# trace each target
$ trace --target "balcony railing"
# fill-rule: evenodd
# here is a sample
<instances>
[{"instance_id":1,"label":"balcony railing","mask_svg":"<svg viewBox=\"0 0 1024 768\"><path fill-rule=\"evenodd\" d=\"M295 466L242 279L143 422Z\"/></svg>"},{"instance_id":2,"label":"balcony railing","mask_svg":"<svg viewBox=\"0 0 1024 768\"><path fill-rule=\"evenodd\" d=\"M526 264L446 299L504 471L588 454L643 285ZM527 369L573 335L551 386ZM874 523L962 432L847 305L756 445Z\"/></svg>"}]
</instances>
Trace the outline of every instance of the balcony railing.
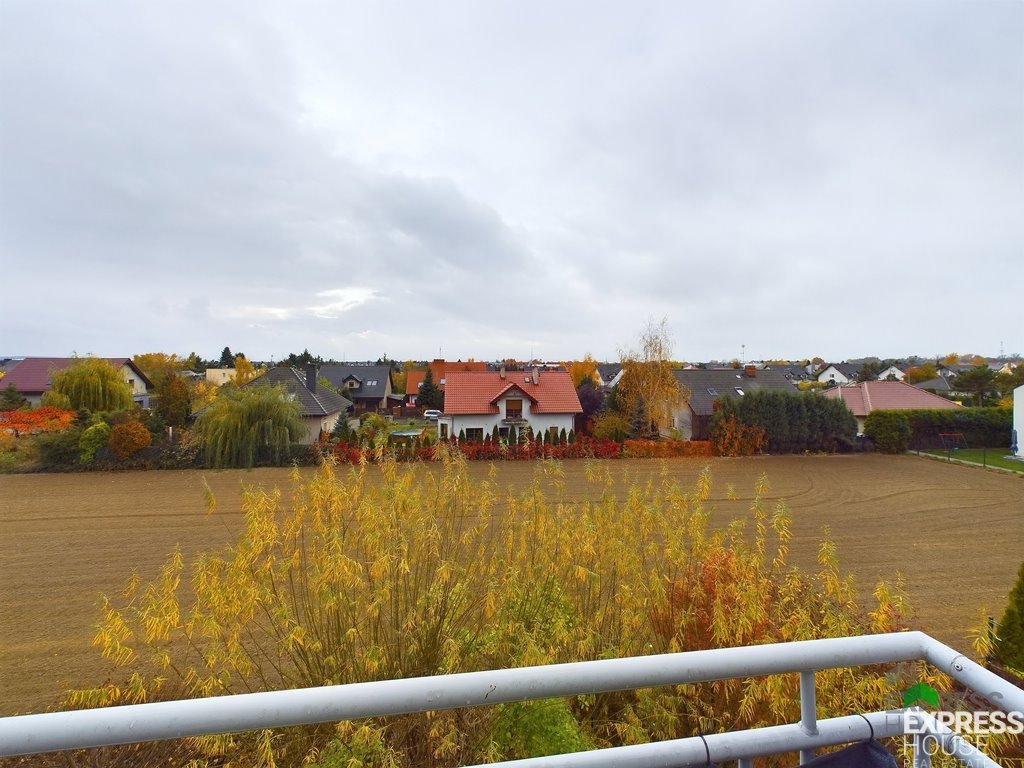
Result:
<instances>
[{"instance_id":1,"label":"balcony railing","mask_svg":"<svg viewBox=\"0 0 1024 768\"><path fill-rule=\"evenodd\" d=\"M930 765L930 747L936 744L967 766L998 766L990 758L918 708L862 713L821 720L816 717L815 671L916 660L926 661L1005 712L1024 713L1024 691L921 632L905 632L648 656L226 696L0 718L0 756L7 756L393 715L765 675L800 673L801 722L756 729L493 764L521 768L689 765L736 760L740 768L752 766L752 758L799 751L801 764L812 758L816 748L904 734L907 723L914 724L915 768Z\"/></svg>"}]
</instances>

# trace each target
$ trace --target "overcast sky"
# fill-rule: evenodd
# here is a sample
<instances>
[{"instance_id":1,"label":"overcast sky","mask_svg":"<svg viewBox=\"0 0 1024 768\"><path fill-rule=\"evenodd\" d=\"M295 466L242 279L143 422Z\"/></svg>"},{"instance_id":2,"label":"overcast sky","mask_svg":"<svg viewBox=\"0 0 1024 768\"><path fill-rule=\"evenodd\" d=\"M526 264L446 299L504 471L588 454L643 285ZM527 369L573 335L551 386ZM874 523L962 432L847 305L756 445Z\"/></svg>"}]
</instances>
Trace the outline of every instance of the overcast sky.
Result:
<instances>
[{"instance_id":1,"label":"overcast sky","mask_svg":"<svg viewBox=\"0 0 1024 768\"><path fill-rule=\"evenodd\" d=\"M1024 352L1024 4L1020 0L732 2L333 2L313 3L0 0L0 355L120 355L157 351L218 357L224 345L258 360L304 350L336 359L415 358L616 358L649 319L667 318L677 359L850 357Z\"/></svg>"}]
</instances>

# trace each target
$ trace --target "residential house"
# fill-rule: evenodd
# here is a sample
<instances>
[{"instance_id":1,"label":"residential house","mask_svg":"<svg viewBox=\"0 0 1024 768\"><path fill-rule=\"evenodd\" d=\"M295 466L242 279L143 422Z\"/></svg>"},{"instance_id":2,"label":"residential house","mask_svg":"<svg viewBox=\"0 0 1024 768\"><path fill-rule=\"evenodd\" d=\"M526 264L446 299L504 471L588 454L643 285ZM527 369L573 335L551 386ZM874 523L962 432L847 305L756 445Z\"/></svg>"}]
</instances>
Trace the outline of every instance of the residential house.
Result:
<instances>
[{"instance_id":1,"label":"residential house","mask_svg":"<svg viewBox=\"0 0 1024 768\"><path fill-rule=\"evenodd\" d=\"M236 374L236 368L207 368L205 372L205 377L206 381L217 386L222 386L233 381Z\"/></svg>"},{"instance_id":2,"label":"residential house","mask_svg":"<svg viewBox=\"0 0 1024 768\"><path fill-rule=\"evenodd\" d=\"M512 426L519 432L528 427L534 435L544 432L573 431L575 415L583 412L569 373L562 371L543 370L538 367L527 371L514 371L456 372L447 375L444 412L438 419L438 437L442 439L464 433L467 440L480 440L497 428L500 435L507 436Z\"/></svg>"},{"instance_id":3,"label":"residential house","mask_svg":"<svg viewBox=\"0 0 1024 768\"><path fill-rule=\"evenodd\" d=\"M710 440L710 425L715 403L722 397L744 397L748 392L769 390L790 393L797 393L796 386L779 371L768 369L759 369L751 364L741 369L677 369L672 372L684 390L685 400L674 409L672 417L672 427L680 432L683 439Z\"/></svg>"},{"instance_id":4,"label":"residential house","mask_svg":"<svg viewBox=\"0 0 1024 768\"><path fill-rule=\"evenodd\" d=\"M938 376L935 378L923 381L913 385L919 389L951 399L958 396L958 393L952 388L948 377Z\"/></svg>"},{"instance_id":5,"label":"residential house","mask_svg":"<svg viewBox=\"0 0 1024 768\"><path fill-rule=\"evenodd\" d=\"M368 364L325 364L320 367L319 375L324 378L354 403L357 413L383 411L402 404L403 396L393 392L392 368L388 365Z\"/></svg>"},{"instance_id":6,"label":"residential house","mask_svg":"<svg viewBox=\"0 0 1024 768\"><path fill-rule=\"evenodd\" d=\"M764 370L772 370L778 372L788 380L794 383L802 381L809 381L816 380L812 365L781 365L771 364L766 366Z\"/></svg>"},{"instance_id":7,"label":"residential house","mask_svg":"<svg viewBox=\"0 0 1024 768\"><path fill-rule=\"evenodd\" d=\"M70 366L78 358L70 357L27 357L16 361L3 378L3 387L11 386L24 397L33 408L41 405L42 396L51 389L53 374ZM149 407L149 391L153 384L130 358L103 358L119 370L124 380L131 388L134 402L142 407Z\"/></svg>"},{"instance_id":8,"label":"residential house","mask_svg":"<svg viewBox=\"0 0 1024 768\"><path fill-rule=\"evenodd\" d=\"M244 387L259 386L282 386L301 406L301 415L307 430L298 443L309 445L313 443L324 433L330 433L340 419L344 418L353 405L352 401L320 385L317 380L317 373L314 366L308 366L303 373L291 367L281 367L272 368L243 385Z\"/></svg>"},{"instance_id":9,"label":"residential house","mask_svg":"<svg viewBox=\"0 0 1024 768\"><path fill-rule=\"evenodd\" d=\"M875 378L880 381L891 380L903 381L906 377L906 373L895 365L890 365L879 373Z\"/></svg>"},{"instance_id":10,"label":"residential house","mask_svg":"<svg viewBox=\"0 0 1024 768\"><path fill-rule=\"evenodd\" d=\"M856 379L862 367L860 364L844 363L828 365L817 374L817 380L831 386L846 384Z\"/></svg>"},{"instance_id":11,"label":"residential house","mask_svg":"<svg viewBox=\"0 0 1024 768\"><path fill-rule=\"evenodd\" d=\"M822 396L842 400L857 419L858 434L863 434L865 418L874 410L954 409L962 407L957 403L923 390L904 382L896 381L869 381L845 385L823 390Z\"/></svg>"},{"instance_id":12,"label":"residential house","mask_svg":"<svg viewBox=\"0 0 1024 768\"><path fill-rule=\"evenodd\" d=\"M598 386L608 389L613 388L619 383L625 371L620 363L598 363L596 367L598 378Z\"/></svg>"},{"instance_id":13,"label":"residential house","mask_svg":"<svg viewBox=\"0 0 1024 768\"><path fill-rule=\"evenodd\" d=\"M434 383L443 393L445 388L448 374L452 372L482 372L487 370L487 364L481 361L451 362L440 359L435 359L428 364ZM426 371L408 371L406 375L406 402L410 405L415 405L416 399L425 379Z\"/></svg>"}]
</instances>

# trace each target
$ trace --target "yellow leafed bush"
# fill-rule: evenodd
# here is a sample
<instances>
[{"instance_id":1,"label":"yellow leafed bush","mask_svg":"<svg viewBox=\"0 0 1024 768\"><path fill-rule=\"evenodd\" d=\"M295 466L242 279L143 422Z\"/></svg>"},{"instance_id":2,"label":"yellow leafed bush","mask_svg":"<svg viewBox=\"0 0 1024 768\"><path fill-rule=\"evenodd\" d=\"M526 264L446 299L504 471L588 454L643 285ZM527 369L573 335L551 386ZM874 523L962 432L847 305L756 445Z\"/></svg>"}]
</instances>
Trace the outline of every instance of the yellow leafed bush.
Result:
<instances>
[{"instance_id":1,"label":"yellow leafed bush","mask_svg":"<svg viewBox=\"0 0 1024 768\"><path fill-rule=\"evenodd\" d=\"M706 469L693 488L683 488L665 473L660 482L632 486L624 496L605 462L587 464L588 493L565 494L561 464L539 461L533 482L522 492L503 491L494 479L473 482L459 456L445 456L438 466L400 465L386 459L377 467L359 466L341 474L328 463L306 480L296 472L289 495L251 488L243 494L244 526L232 548L204 554L188 567L176 551L153 584L132 584L117 604L108 601L95 642L116 667L112 679L126 681L72 694L71 705L136 701L344 683L889 631L904 628L909 609L899 585L880 584L872 606L858 606L852 581L841 574L832 544L823 542L817 572L803 572L788 563L789 518L784 506L765 507L766 481L758 481L748 517L717 531L709 525L712 478ZM510 705L380 720L193 741L217 765L228 756L241 764L442 766L647 741L799 720L798 675L577 697L558 704ZM899 705L899 691L919 679L942 685L914 667L818 672L818 708L822 717Z\"/></svg>"}]
</instances>

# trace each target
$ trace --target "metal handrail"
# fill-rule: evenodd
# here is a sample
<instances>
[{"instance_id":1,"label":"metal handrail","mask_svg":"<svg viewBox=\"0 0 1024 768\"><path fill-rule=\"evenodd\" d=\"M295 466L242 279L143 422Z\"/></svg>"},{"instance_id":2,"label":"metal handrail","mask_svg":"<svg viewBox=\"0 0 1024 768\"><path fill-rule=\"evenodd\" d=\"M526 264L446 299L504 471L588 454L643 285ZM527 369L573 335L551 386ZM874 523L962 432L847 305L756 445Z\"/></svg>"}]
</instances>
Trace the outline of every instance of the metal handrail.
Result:
<instances>
[{"instance_id":1,"label":"metal handrail","mask_svg":"<svg viewBox=\"0 0 1024 768\"><path fill-rule=\"evenodd\" d=\"M801 750L802 763L817 747L867 738L864 718L817 721L815 715L813 673L818 670L916 660L926 661L1005 711L1024 712L1024 692L956 651L921 632L904 632L624 658L300 689L232 695L0 718L0 756L7 756L374 717L728 679L791 673L801 673L801 723L705 737L723 755L712 759L738 759L742 756L727 745L749 738L743 734L781 734L778 752ZM762 749L752 755L773 754L772 750ZM682 757L676 751L673 760L679 766ZM684 748L685 739L674 744L676 749ZM579 755L610 753L608 749ZM575 765L599 765L591 762L571 763ZM990 761L967 764L996 765Z\"/></svg>"}]
</instances>

